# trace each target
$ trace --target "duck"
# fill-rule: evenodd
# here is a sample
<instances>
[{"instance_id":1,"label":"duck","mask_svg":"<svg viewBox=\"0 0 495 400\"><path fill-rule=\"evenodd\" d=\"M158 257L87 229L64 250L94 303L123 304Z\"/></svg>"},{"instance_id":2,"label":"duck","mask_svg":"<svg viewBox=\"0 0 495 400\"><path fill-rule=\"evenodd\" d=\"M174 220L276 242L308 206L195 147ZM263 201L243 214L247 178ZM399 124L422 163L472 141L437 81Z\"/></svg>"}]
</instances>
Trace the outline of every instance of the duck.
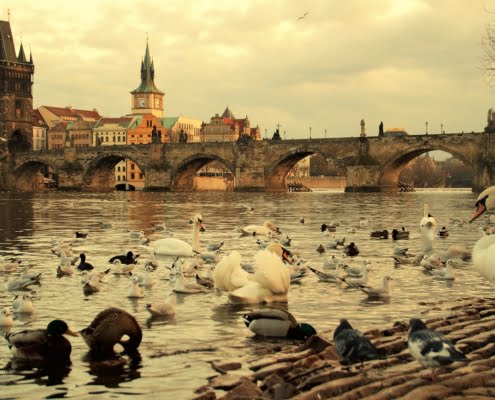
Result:
<instances>
[{"instance_id":1,"label":"duck","mask_svg":"<svg viewBox=\"0 0 495 400\"><path fill-rule=\"evenodd\" d=\"M472 254L473 263L478 271L483 277L492 282L495 283L495 265L493 261L495 258L495 235L487 235L482 237L475 243ZM488 210L495 208L495 186L492 186L480 193L476 200L476 210L469 219L470 224Z\"/></svg>"},{"instance_id":2,"label":"duck","mask_svg":"<svg viewBox=\"0 0 495 400\"><path fill-rule=\"evenodd\" d=\"M219 250L223 247L224 243L224 241L220 241L222 242L212 242L207 245L207 250L211 251L215 251Z\"/></svg>"},{"instance_id":3,"label":"duck","mask_svg":"<svg viewBox=\"0 0 495 400\"><path fill-rule=\"evenodd\" d=\"M134 255L132 251L128 251L125 255L118 255L114 256L109 259L109 263L114 263L115 260L120 260L121 263L126 265L135 264L137 263L137 260L140 255L139 254L135 255Z\"/></svg>"},{"instance_id":4,"label":"duck","mask_svg":"<svg viewBox=\"0 0 495 400\"><path fill-rule=\"evenodd\" d=\"M175 309L176 303L176 294L170 294L165 301L157 302L153 303L149 303L146 305L146 309L151 315L151 317L156 317L171 316L175 315L176 311Z\"/></svg>"},{"instance_id":5,"label":"duck","mask_svg":"<svg viewBox=\"0 0 495 400\"><path fill-rule=\"evenodd\" d=\"M201 214L197 213L190 218L189 224L192 224L192 245L191 245L184 241L176 238L170 237L157 240L150 243L150 247L154 249L156 255L166 256L183 257L191 257L195 254L201 253L199 237L200 232L204 232L206 229L203 223L203 218Z\"/></svg>"},{"instance_id":6,"label":"duck","mask_svg":"<svg viewBox=\"0 0 495 400\"><path fill-rule=\"evenodd\" d=\"M381 231L374 231L370 233L370 238L375 239L388 239L389 233L387 229L385 229Z\"/></svg>"},{"instance_id":7,"label":"duck","mask_svg":"<svg viewBox=\"0 0 495 400\"><path fill-rule=\"evenodd\" d=\"M437 278L445 280L455 280L455 273L453 267L453 260L449 259L446 264L445 268L434 268L430 266L427 269L431 274Z\"/></svg>"},{"instance_id":8,"label":"duck","mask_svg":"<svg viewBox=\"0 0 495 400\"><path fill-rule=\"evenodd\" d=\"M281 234L280 230L272 221L268 220L264 222L262 226L258 225L249 225L243 228L242 227L242 231L246 232L252 235L253 236L270 236L274 234Z\"/></svg>"},{"instance_id":9,"label":"duck","mask_svg":"<svg viewBox=\"0 0 495 400\"><path fill-rule=\"evenodd\" d=\"M32 300L32 296L31 293L25 293L21 296L16 296L13 302L12 308L14 313L31 314L34 312L34 308Z\"/></svg>"},{"instance_id":10,"label":"duck","mask_svg":"<svg viewBox=\"0 0 495 400\"><path fill-rule=\"evenodd\" d=\"M315 328L309 324L305 323L298 323L295 317L289 312L284 310L273 308L264 308L266 309L257 310L243 315L243 320L247 328L257 335L264 337L278 337L299 340L305 340L312 336L318 334Z\"/></svg>"},{"instance_id":11,"label":"duck","mask_svg":"<svg viewBox=\"0 0 495 400\"><path fill-rule=\"evenodd\" d=\"M319 254L323 254L326 251L325 248L322 243L319 243L319 244L316 249L316 250Z\"/></svg>"},{"instance_id":12,"label":"duck","mask_svg":"<svg viewBox=\"0 0 495 400\"><path fill-rule=\"evenodd\" d=\"M398 240L409 239L410 234L408 231L404 230L398 231L400 230L394 229L392 231L392 239L394 240Z\"/></svg>"},{"instance_id":13,"label":"duck","mask_svg":"<svg viewBox=\"0 0 495 400\"><path fill-rule=\"evenodd\" d=\"M353 328L347 319L341 319L337 328L335 329L333 337L334 345L335 350L341 358L341 364L346 365L354 364L360 362L362 367L364 361L379 359L384 358L380 351L372 344L370 340L357 330L353 329Z\"/></svg>"},{"instance_id":14,"label":"duck","mask_svg":"<svg viewBox=\"0 0 495 400\"><path fill-rule=\"evenodd\" d=\"M114 348L116 344L120 344L124 349L124 353L131 353L137 350L142 340L142 330L135 317L130 314L126 311L115 307L110 307L98 313L89 326L79 332L93 355L102 356L114 354Z\"/></svg>"},{"instance_id":15,"label":"duck","mask_svg":"<svg viewBox=\"0 0 495 400\"><path fill-rule=\"evenodd\" d=\"M144 294L142 290L139 285L139 279L137 276L133 276L131 280L131 283L128 290L127 297L130 298L140 298L144 297Z\"/></svg>"},{"instance_id":16,"label":"duck","mask_svg":"<svg viewBox=\"0 0 495 400\"><path fill-rule=\"evenodd\" d=\"M75 233L75 237L80 239L84 239L88 237L88 235L91 236L90 234L86 232L82 232L76 231Z\"/></svg>"},{"instance_id":17,"label":"duck","mask_svg":"<svg viewBox=\"0 0 495 400\"><path fill-rule=\"evenodd\" d=\"M80 257L80 262L77 267L78 270L87 271L94 269L94 266L86 261L86 255L83 253L81 253L79 257Z\"/></svg>"},{"instance_id":18,"label":"duck","mask_svg":"<svg viewBox=\"0 0 495 400\"><path fill-rule=\"evenodd\" d=\"M77 332L73 332L65 321L59 319L55 319L50 322L45 329L36 329L26 330L16 333L6 333L5 338L14 357L30 360L39 360L51 362L70 362L70 356L72 349L71 342L62 335L78 336Z\"/></svg>"},{"instance_id":19,"label":"duck","mask_svg":"<svg viewBox=\"0 0 495 400\"><path fill-rule=\"evenodd\" d=\"M438 235L440 237L448 237L449 235L449 233L446 227L444 226L439 230Z\"/></svg>"},{"instance_id":20,"label":"duck","mask_svg":"<svg viewBox=\"0 0 495 400\"><path fill-rule=\"evenodd\" d=\"M0 312L0 327L6 328L10 328L12 327L14 323L13 316L13 311L12 307L4 307Z\"/></svg>"},{"instance_id":21,"label":"duck","mask_svg":"<svg viewBox=\"0 0 495 400\"><path fill-rule=\"evenodd\" d=\"M344 253L348 256L353 257L358 255L359 254L359 250L355 243L354 242L350 242L349 244L344 247Z\"/></svg>"},{"instance_id":22,"label":"duck","mask_svg":"<svg viewBox=\"0 0 495 400\"><path fill-rule=\"evenodd\" d=\"M229 292L229 302L235 304L255 304L277 302L287 302L287 296L290 285L290 270L284 264L281 259L280 255L266 249L257 252L254 257L254 262L255 272L248 277L247 284L239 288Z\"/></svg>"},{"instance_id":23,"label":"duck","mask_svg":"<svg viewBox=\"0 0 495 400\"><path fill-rule=\"evenodd\" d=\"M457 361L465 362L469 361L463 353L456 349L452 343L444 336L440 333L427 328L423 321L416 318L412 318L409 323L408 346L409 351L416 361L420 363L423 367L432 369L431 380L436 382L436 368L447 365Z\"/></svg>"},{"instance_id":24,"label":"duck","mask_svg":"<svg viewBox=\"0 0 495 400\"><path fill-rule=\"evenodd\" d=\"M408 247L404 247L397 244L398 243L393 243L393 256L399 257L404 256L408 256L408 253L407 253L409 249Z\"/></svg>"},{"instance_id":25,"label":"duck","mask_svg":"<svg viewBox=\"0 0 495 400\"><path fill-rule=\"evenodd\" d=\"M383 276L382 287L375 288L364 286L359 286L361 290L368 295L368 300L386 300L390 299L391 295L391 288L390 281L393 279L389 276Z\"/></svg>"}]
</instances>

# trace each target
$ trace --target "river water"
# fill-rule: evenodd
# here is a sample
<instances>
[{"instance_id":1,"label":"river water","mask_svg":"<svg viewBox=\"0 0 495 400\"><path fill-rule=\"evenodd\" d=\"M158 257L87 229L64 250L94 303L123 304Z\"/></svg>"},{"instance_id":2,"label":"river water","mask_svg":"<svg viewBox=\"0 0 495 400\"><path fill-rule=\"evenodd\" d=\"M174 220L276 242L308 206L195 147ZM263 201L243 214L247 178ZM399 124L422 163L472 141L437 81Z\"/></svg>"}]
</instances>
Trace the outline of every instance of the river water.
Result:
<instances>
[{"instance_id":1,"label":"river water","mask_svg":"<svg viewBox=\"0 0 495 400\"><path fill-rule=\"evenodd\" d=\"M412 254L420 254L419 223L423 213L423 204L427 202L439 225L449 227L450 237L435 241L435 248L440 251L455 243L465 243L470 249L481 234L479 228L489 217L461 226L452 224L448 217L468 219L474 209L475 195L467 191L430 191L411 193L359 193L325 192L273 194L265 193L163 193L141 192L87 193L0 193L0 256L17 258L42 274L41 285L33 288L35 311L31 316L15 316L13 332L33 328L44 328L51 319L62 318L76 331L86 327L98 312L112 305L124 309L136 316L143 329L143 341L139 349L140 359L95 363L86 357L87 347L81 338L70 337L73 349L71 367L65 371L54 373L18 365L12 361L6 344L0 346L2 398L45 398L49 397L104 398L159 393L161 398L187 399L193 397L193 390L207 382L206 378L214 374L208 362L212 360L247 360L262 352L267 343L253 338L241 319L243 313L254 308L229 305L225 292L178 296L175 319L150 321L146 303L165 299L171 291L172 283L164 278L163 266L154 272L155 284L142 299L133 300L126 298L129 282L127 277L112 275L106 276L100 293L87 296L83 294L79 276L56 278L56 270L59 260L51 251L51 238L75 239L75 231L86 230L92 233L92 238L73 241L74 254L84 252L91 263L101 270L109 266L108 259L128 248L143 252L143 260L135 269L143 269L145 254L136 241L130 241L127 230L151 232L153 224L163 222L174 231L174 236L191 241L191 229L187 219L200 211L207 229L200 237L203 248L210 242L225 240L224 251L238 250L249 261L259 249L253 238L238 238L233 227L262 223L269 218L292 238L292 247L314 267L320 268L325 257L341 253L332 249L321 255L316 252L317 245L330 239L322 236L319 225L337 220L341 223L335 235L357 243L361 254L349 263L355 266L364 258L371 262L370 284L380 284L384 273L393 276L392 300L388 303L368 302L361 291L344 289L334 284L321 282L309 271L300 283L290 286L288 307L298 320L310 323L329 337L341 318L347 318L357 328L364 330L419 316L431 317L440 312L430 310L423 303L469 296L491 296L494 288L478 275L470 262L457 268L457 280L449 284L425 274L420 267L406 266L394 267L392 257L392 240L370 240L370 231L406 227L411 233L410 240L398 242L408 246ZM15 292L0 291L0 307L10 306ZM241 203L254 207L254 214L245 213ZM100 229L100 222L113 222L113 228ZM367 226L359 227L360 216L369 221ZM356 233L347 233L347 227L357 227Z\"/></svg>"}]
</instances>

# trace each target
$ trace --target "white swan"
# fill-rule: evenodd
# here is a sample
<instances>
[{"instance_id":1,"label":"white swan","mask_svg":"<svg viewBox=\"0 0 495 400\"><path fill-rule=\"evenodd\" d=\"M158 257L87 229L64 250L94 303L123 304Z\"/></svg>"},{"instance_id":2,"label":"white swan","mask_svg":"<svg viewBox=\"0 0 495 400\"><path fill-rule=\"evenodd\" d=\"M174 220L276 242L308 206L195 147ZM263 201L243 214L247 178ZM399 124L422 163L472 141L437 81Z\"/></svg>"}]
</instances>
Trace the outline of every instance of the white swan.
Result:
<instances>
[{"instance_id":1,"label":"white swan","mask_svg":"<svg viewBox=\"0 0 495 400\"><path fill-rule=\"evenodd\" d=\"M252 275L245 271L241 266L241 257L240 253L236 251L232 251L229 255L224 256L216 266L213 274L214 286L217 289L231 292L248 284Z\"/></svg>"},{"instance_id":2,"label":"white swan","mask_svg":"<svg viewBox=\"0 0 495 400\"><path fill-rule=\"evenodd\" d=\"M434 217L429 214L429 205L425 203L423 209L423 216L420 222L420 227L423 228L432 229L437 226L437 223Z\"/></svg>"},{"instance_id":3,"label":"white swan","mask_svg":"<svg viewBox=\"0 0 495 400\"><path fill-rule=\"evenodd\" d=\"M189 223L193 225L192 246L183 240L171 237L157 240L150 243L150 245L154 250L156 255L169 256L174 256L191 257L195 253L200 253L199 232L205 230L203 223L203 219L200 214L196 214L190 219Z\"/></svg>"},{"instance_id":4,"label":"white swan","mask_svg":"<svg viewBox=\"0 0 495 400\"><path fill-rule=\"evenodd\" d=\"M489 236L484 236L478 240L473 249L472 256L474 265L478 270L481 275L490 281L495 283L495 235L487 235ZM476 201L476 210L468 221L471 222L488 210L495 208L495 185L481 192Z\"/></svg>"},{"instance_id":5,"label":"white swan","mask_svg":"<svg viewBox=\"0 0 495 400\"><path fill-rule=\"evenodd\" d=\"M277 234L281 232L280 231L278 227L272 222L268 220L264 222L262 226L256 225L249 225L241 229L246 232L247 232L252 235L260 235L269 236L273 234Z\"/></svg>"},{"instance_id":6,"label":"white swan","mask_svg":"<svg viewBox=\"0 0 495 400\"><path fill-rule=\"evenodd\" d=\"M287 296L290 285L290 270L285 267L279 255L267 250L261 250L254 257L255 272L250 279L251 281L244 286L229 293L229 301L238 304L253 304L277 302L287 302Z\"/></svg>"}]
</instances>

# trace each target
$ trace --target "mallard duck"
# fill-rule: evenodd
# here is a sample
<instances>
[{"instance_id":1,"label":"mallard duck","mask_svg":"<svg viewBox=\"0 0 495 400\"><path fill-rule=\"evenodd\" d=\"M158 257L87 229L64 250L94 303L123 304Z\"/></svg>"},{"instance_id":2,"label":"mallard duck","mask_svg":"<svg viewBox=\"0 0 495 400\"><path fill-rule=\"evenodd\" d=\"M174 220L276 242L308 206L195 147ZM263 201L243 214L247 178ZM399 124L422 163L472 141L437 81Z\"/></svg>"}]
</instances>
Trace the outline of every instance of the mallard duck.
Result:
<instances>
[{"instance_id":1,"label":"mallard duck","mask_svg":"<svg viewBox=\"0 0 495 400\"><path fill-rule=\"evenodd\" d=\"M427 329L426 325L419 319L414 318L410 320L410 327L408 339L408 347L412 356L424 367L433 369L431 377L434 382L436 379L435 372L435 368L450 364L455 361L461 361L465 362L469 361L464 355L456 349L451 342L440 333Z\"/></svg>"},{"instance_id":2,"label":"mallard duck","mask_svg":"<svg viewBox=\"0 0 495 400\"><path fill-rule=\"evenodd\" d=\"M7 333L5 337L14 357L22 358L32 360L59 361L70 361L70 356L72 348L70 341L66 339L63 335L68 335L77 336L77 333L71 331L66 322L57 319L50 322L46 329L41 329L27 330L16 333Z\"/></svg>"},{"instance_id":3,"label":"mallard duck","mask_svg":"<svg viewBox=\"0 0 495 400\"><path fill-rule=\"evenodd\" d=\"M387 229L382 230L384 231L374 231L370 233L370 238L375 239L388 239L389 233Z\"/></svg>"},{"instance_id":4,"label":"mallard duck","mask_svg":"<svg viewBox=\"0 0 495 400\"><path fill-rule=\"evenodd\" d=\"M80 333L86 343L93 353L97 355L113 354L115 345L119 344L124 347L126 353L134 351L139 347L142 339L142 330L135 318L127 312L117 308L112 307L104 310L98 314L87 328L83 329ZM122 339L125 335L129 338L126 340Z\"/></svg>"},{"instance_id":5,"label":"mallard duck","mask_svg":"<svg viewBox=\"0 0 495 400\"><path fill-rule=\"evenodd\" d=\"M350 257L356 256L359 254L359 250L357 246L356 246L354 242L352 242L350 243L344 247L344 253L348 256L352 256Z\"/></svg>"},{"instance_id":6,"label":"mallard duck","mask_svg":"<svg viewBox=\"0 0 495 400\"><path fill-rule=\"evenodd\" d=\"M243 316L244 323L251 331L257 335L265 337L284 337L290 339L305 340L318 332L310 325L306 323L298 323L294 316L290 313L283 310L272 308L267 308L248 313Z\"/></svg>"},{"instance_id":7,"label":"mallard duck","mask_svg":"<svg viewBox=\"0 0 495 400\"><path fill-rule=\"evenodd\" d=\"M449 235L449 233L446 227L442 227L439 231L438 234L439 237L448 237Z\"/></svg>"},{"instance_id":8,"label":"mallard duck","mask_svg":"<svg viewBox=\"0 0 495 400\"><path fill-rule=\"evenodd\" d=\"M393 228L392 235L393 240L396 240L409 239L409 232L404 230L398 231L400 230L394 229Z\"/></svg>"}]
</instances>

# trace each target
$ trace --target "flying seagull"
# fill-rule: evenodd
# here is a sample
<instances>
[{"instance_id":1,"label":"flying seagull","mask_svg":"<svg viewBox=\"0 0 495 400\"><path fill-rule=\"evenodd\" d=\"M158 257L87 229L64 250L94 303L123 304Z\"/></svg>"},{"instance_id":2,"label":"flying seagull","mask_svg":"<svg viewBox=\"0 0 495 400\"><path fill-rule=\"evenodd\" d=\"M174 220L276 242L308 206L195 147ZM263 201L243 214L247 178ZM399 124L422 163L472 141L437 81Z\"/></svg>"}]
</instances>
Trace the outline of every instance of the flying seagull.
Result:
<instances>
[{"instance_id":1,"label":"flying seagull","mask_svg":"<svg viewBox=\"0 0 495 400\"><path fill-rule=\"evenodd\" d=\"M304 19L309 13L310 12L306 12L305 14L304 12L304 15L299 17L296 21L298 21Z\"/></svg>"}]
</instances>

